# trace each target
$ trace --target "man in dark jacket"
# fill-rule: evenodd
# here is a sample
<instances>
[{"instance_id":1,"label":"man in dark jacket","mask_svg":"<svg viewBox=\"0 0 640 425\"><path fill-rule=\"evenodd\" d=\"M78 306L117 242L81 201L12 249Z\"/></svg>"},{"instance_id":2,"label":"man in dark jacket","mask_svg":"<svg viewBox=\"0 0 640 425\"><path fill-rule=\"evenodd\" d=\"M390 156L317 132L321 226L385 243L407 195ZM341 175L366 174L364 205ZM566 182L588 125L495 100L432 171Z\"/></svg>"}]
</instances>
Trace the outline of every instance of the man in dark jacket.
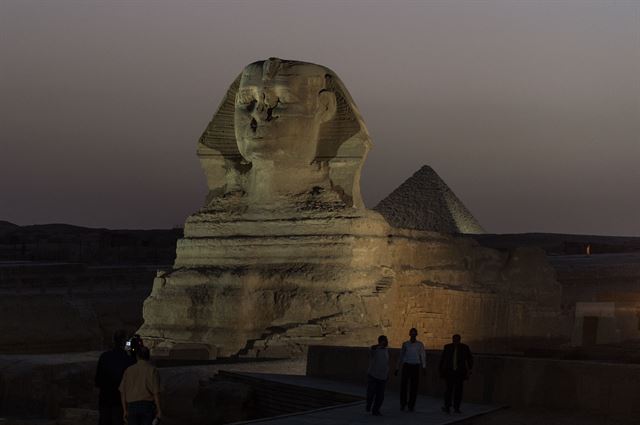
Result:
<instances>
[{"instance_id":1,"label":"man in dark jacket","mask_svg":"<svg viewBox=\"0 0 640 425\"><path fill-rule=\"evenodd\" d=\"M461 336L457 334L452 337L452 343L444 346L439 368L441 377L446 380L446 388L442 410L449 414L453 398L453 405L455 413L460 413L460 404L462 399L463 389L463 382L469 378L473 364L473 360L471 352L468 346L461 343Z\"/></svg>"},{"instance_id":2,"label":"man in dark jacket","mask_svg":"<svg viewBox=\"0 0 640 425\"><path fill-rule=\"evenodd\" d=\"M369 355L368 382L366 400L366 412L372 411L373 416L381 416L380 409L384 399L385 386L388 378L389 370L389 356L387 348L388 344L388 338L384 335L378 336L378 344L372 346Z\"/></svg>"},{"instance_id":3,"label":"man in dark jacket","mask_svg":"<svg viewBox=\"0 0 640 425\"><path fill-rule=\"evenodd\" d=\"M115 332L113 339L114 345L113 349L103 353L99 359L96 371L95 380L95 384L99 389L99 425L123 425L123 413L121 405L119 387L124 371L136 361L125 352L126 333L121 330Z\"/></svg>"}]
</instances>

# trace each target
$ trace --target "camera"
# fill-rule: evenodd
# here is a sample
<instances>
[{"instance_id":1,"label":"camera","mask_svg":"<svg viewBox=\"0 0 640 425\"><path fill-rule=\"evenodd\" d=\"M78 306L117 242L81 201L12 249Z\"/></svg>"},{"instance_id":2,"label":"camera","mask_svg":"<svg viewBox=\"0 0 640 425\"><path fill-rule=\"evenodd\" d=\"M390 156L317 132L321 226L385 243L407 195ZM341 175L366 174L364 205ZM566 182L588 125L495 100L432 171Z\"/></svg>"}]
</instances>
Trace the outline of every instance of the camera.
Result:
<instances>
[{"instance_id":1,"label":"camera","mask_svg":"<svg viewBox=\"0 0 640 425\"><path fill-rule=\"evenodd\" d=\"M137 334L134 334L130 339L126 341L125 345L125 349L129 355L135 357L135 356L139 349L143 346L143 342L141 337Z\"/></svg>"}]
</instances>

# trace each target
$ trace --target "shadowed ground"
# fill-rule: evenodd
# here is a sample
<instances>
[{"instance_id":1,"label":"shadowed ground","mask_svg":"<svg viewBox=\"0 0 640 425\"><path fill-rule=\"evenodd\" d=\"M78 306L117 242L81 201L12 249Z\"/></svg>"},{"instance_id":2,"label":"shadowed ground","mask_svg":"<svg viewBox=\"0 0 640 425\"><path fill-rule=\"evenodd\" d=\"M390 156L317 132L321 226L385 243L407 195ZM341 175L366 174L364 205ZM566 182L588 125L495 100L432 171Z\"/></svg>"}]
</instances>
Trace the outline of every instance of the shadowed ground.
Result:
<instances>
[{"instance_id":1,"label":"shadowed ground","mask_svg":"<svg viewBox=\"0 0 640 425\"><path fill-rule=\"evenodd\" d=\"M440 425L456 423L463 419L496 411L501 406L464 403L461 414L447 414L441 411L442 399L419 394L414 412L401 411L399 407L399 393L387 391L385 395L385 400L381 410L383 417L375 417L365 411L365 400L336 407L321 409L309 412L247 422L245 423L288 424L307 424L311 425L322 424L374 424L378 423L410 425L414 424L429 425ZM299 375L284 375L253 373L246 373L250 376L303 387L320 389L357 396L364 396L366 389L364 385L358 385Z\"/></svg>"}]
</instances>

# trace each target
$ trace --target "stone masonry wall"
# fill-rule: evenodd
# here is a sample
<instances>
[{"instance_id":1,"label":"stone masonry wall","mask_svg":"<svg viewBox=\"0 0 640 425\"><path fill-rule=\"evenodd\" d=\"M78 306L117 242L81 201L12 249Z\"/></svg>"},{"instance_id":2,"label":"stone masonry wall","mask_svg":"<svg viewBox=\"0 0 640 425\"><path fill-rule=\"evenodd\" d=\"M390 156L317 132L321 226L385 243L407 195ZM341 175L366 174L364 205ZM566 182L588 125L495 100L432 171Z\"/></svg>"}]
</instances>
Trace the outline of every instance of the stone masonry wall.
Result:
<instances>
[{"instance_id":1,"label":"stone masonry wall","mask_svg":"<svg viewBox=\"0 0 640 425\"><path fill-rule=\"evenodd\" d=\"M397 345L407 339L409 329L413 327L418 329L422 341L430 348L440 347L450 342L452 334L460 334L473 343L477 350L489 352L505 352L522 351L532 346L539 348L556 344L561 336L553 332L558 320L556 311L525 302L512 300L500 294L433 287L426 285L413 285L400 289L390 332L391 343Z\"/></svg>"}]
</instances>

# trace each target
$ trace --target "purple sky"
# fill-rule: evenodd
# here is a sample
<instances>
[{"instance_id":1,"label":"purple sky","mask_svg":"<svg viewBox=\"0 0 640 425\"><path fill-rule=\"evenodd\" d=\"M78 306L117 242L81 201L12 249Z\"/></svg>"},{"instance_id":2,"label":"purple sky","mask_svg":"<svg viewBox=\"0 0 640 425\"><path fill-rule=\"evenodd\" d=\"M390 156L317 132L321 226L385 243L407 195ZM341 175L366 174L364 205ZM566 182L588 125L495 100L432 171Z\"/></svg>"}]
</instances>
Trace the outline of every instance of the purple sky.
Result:
<instances>
[{"instance_id":1,"label":"purple sky","mask_svg":"<svg viewBox=\"0 0 640 425\"><path fill-rule=\"evenodd\" d=\"M342 78L361 110L375 144L363 171L363 195L370 208L425 163L433 167L489 231L499 233L536 231L640 236L640 1L423 1L419 2L321 1L120 2L0 0L0 219L22 224L58 222L114 228L149 228L181 225L187 215L201 206L205 193L205 180L195 154L196 142L230 83L247 63L272 56L310 61L330 67Z\"/></svg>"}]
</instances>

